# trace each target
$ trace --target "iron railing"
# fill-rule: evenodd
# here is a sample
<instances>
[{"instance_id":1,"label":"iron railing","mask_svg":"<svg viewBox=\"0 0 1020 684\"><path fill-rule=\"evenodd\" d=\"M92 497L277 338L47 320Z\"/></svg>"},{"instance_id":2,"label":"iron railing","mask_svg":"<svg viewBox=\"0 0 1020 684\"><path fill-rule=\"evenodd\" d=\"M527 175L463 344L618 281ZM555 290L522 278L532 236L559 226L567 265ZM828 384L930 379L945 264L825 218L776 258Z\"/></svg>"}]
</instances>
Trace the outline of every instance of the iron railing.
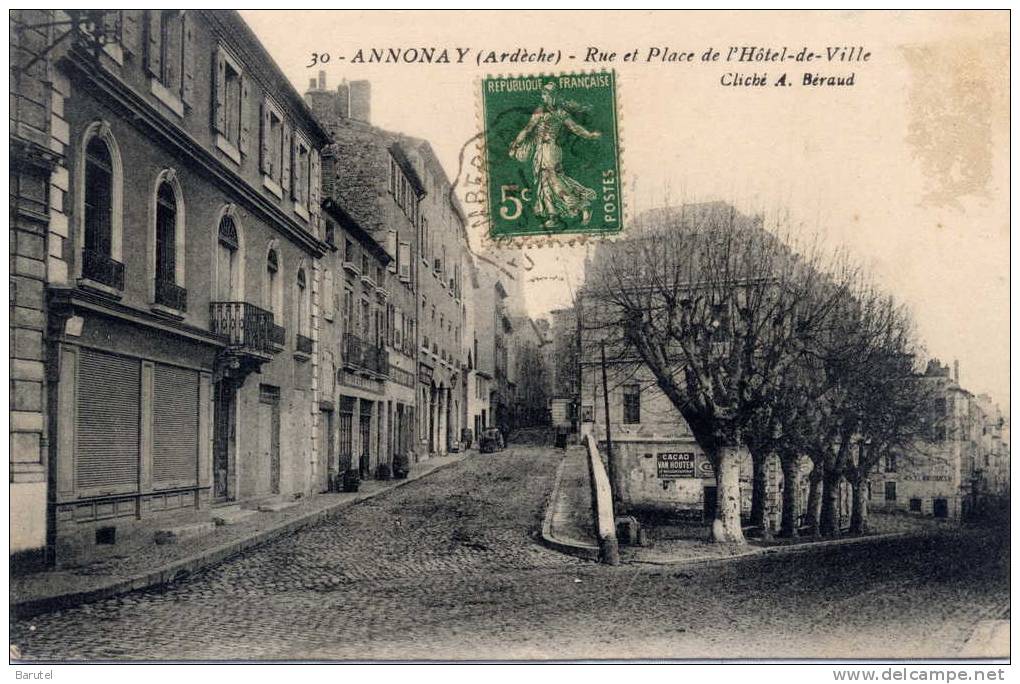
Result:
<instances>
[{"instance_id":1,"label":"iron railing","mask_svg":"<svg viewBox=\"0 0 1020 684\"><path fill-rule=\"evenodd\" d=\"M313 347L313 342L311 338L301 334L296 334L296 340L295 351L301 353L311 355Z\"/></svg>"},{"instance_id":2,"label":"iron railing","mask_svg":"<svg viewBox=\"0 0 1020 684\"><path fill-rule=\"evenodd\" d=\"M210 327L212 332L224 336L227 340L229 346L256 353L268 355L276 352L283 343L285 332L282 327L275 325L273 313L246 302L211 302L210 307L211 322Z\"/></svg>"},{"instance_id":3,"label":"iron railing","mask_svg":"<svg viewBox=\"0 0 1020 684\"><path fill-rule=\"evenodd\" d=\"M124 290L124 264L113 259L107 254L93 250L85 249L83 252L82 273L84 277L117 290Z\"/></svg>"},{"instance_id":4,"label":"iron railing","mask_svg":"<svg viewBox=\"0 0 1020 684\"><path fill-rule=\"evenodd\" d=\"M349 368L367 370L387 378L390 372L389 353L384 347L368 344L354 334L344 334L344 365Z\"/></svg>"},{"instance_id":5,"label":"iron railing","mask_svg":"<svg viewBox=\"0 0 1020 684\"><path fill-rule=\"evenodd\" d=\"M346 367L351 368L362 368L362 343L360 338L350 333L344 334L343 362Z\"/></svg>"},{"instance_id":6,"label":"iron railing","mask_svg":"<svg viewBox=\"0 0 1020 684\"><path fill-rule=\"evenodd\" d=\"M155 282L155 299L156 303L172 308L179 311L186 311L187 303L187 292L185 288L179 286L174 282L166 280L158 279Z\"/></svg>"}]
</instances>

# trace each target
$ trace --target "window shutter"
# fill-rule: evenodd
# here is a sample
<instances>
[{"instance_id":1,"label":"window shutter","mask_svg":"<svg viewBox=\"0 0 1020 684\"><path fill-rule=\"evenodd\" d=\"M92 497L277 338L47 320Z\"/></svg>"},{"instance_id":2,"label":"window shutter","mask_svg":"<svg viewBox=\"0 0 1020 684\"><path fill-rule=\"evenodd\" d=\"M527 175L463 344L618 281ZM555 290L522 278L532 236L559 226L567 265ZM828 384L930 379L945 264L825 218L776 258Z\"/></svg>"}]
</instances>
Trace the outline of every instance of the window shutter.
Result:
<instances>
[{"instance_id":1,"label":"window shutter","mask_svg":"<svg viewBox=\"0 0 1020 684\"><path fill-rule=\"evenodd\" d=\"M95 494L137 492L140 447L139 439L141 366L139 360L83 349L80 353L78 375L78 394L80 398L77 404L75 450L75 480L79 493Z\"/></svg>"},{"instance_id":2,"label":"window shutter","mask_svg":"<svg viewBox=\"0 0 1020 684\"><path fill-rule=\"evenodd\" d=\"M147 28L146 68L150 74L158 78L161 74L161 10L146 10Z\"/></svg>"},{"instance_id":3,"label":"window shutter","mask_svg":"<svg viewBox=\"0 0 1020 684\"><path fill-rule=\"evenodd\" d=\"M291 179L292 179L290 191L291 197L296 203L300 204L302 199L302 195L300 186L301 182L301 166L300 143L296 131L292 137L290 148L291 164Z\"/></svg>"},{"instance_id":4,"label":"window shutter","mask_svg":"<svg viewBox=\"0 0 1020 684\"><path fill-rule=\"evenodd\" d=\"M122 40L122 10L107 10L103 12L102 19L104 36L107 41Z\"/></svg>"},{"instance_id":5,"label":"window shutter","mask_svg":"<svg viewBox=\"0 0 1020 684\"><path fill-rule=\"evenodd\" d=\"M287 122L283 122L282 129L282 138L281 171L279 181L281 187L285 193L291 186L291 167L292 145L292 138L290 126Z\"/></svg>"},{"instance_id":6,"label":"window shutter","mask_svg":"<svg viewBox=\"0 0 1020 684\"><path fill-rule=\"evenodd\" d=\"M240 77L240 91L239 114L240 126L238 147L241 154L247 154L250 146L250 133L249 88L250 86L249 79L242 74Z\"/></svg>"},{"instance_id":7,"label":"window shutter","mask_svg":"<svg viewBox=\"0 0 1020 684\"><path fill-rule=\"evenodd\" d=\"M321 166L318 150L310 150L310 157L309 199L310 210L317 215L320 202L319 191L321 180Z\"/></svg>"},{"instance_id":8,"label":"window shutter","mask_svg":"<svg viewBox=\"0 0 1020 684\"><path fill-rule=\"evenodd\" d=\"M191 486L197 483L198 453L198 372L156 363L154 371L153 412L152 476L157 488Z\"/></svg>"},{"instance_id":9,"label":"window shutter","mask_svg":"<svg viewBox=\"0 0 1020 684\"><path fill-rule=\"evenodd\" d=\"M325 274L324 281L323 306L322 308L325 319L331 322L334 318L333 302L334 298L333 293L333 271L327 270Z\"/></svg>"},{"instance_id":10,"label":"window shutter","mask_svg":"<svg viewBox=\"0 0 1020 684\"><path fill-rule=\"evenodd\" d=\"M214 130L222 134L226 134L226 109L225 105L226 87L226 61L222 51L217 51L215 57L214 99L213 122Z\"/></svg>"},{"instance_id":11,"label":"window shutter","mask_svg":"<svg viewBox=\"0 0 1020 684\"><path fill-rule=\"evenodd\" d=\"M261 146L260 158L261 162L261 171L265 174L269 174L271 160L269 146L271 134L271 111L268 103L263 101L261 111L261 119L262 119L260 136Z\"/></svg>"},{"instance_id":12,"label":"window shutter","mask_svg":"<svg viewBox=\"0 0 1020 684\"><path fill-rule=\"evenodd\" d=\"M409 282L411 278L410 269L410 242L400 242L398 250L398 261L399 279L403 282Z\"/></svg>"},{"instance_id":13,"label":"window shutter","mask_svg":"<svg viewBox=\"0 0 1020 684\"><path fill-rule=\"evenodd\" d=\"M183 16L182 35L183 64L182 85L182 101L189 106L194 102L195 61L194 38L194 19L190 12L185 11Z\"/></svg>"},{"instance_id":14,"label":"window shutter","mask_svg":"<svg viewBox=\"0 0 1020 684\"><path fill-rule=\"evenodd\" d=\"M121 10L122 19L121 36L121 44L124 51L133 54L139 54L139 33L138 16L135 10L126 10Z\"/></svg>"}]
</instances>

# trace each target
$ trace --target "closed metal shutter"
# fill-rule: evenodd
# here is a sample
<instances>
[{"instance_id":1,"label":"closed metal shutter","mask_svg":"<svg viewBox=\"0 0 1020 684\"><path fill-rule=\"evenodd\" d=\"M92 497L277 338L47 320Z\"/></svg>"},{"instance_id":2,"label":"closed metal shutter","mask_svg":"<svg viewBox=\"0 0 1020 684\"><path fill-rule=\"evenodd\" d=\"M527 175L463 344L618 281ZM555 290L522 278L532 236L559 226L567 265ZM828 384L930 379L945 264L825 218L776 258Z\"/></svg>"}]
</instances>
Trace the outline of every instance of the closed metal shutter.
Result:
<instances>
[{"instance_id":1,"label":"closed metal shutter","mask_svg":"<svg viewBox=\"0 0 1020 684\"><path fill-rule=\"evenodd\" d=\"M77 452L75 477L78 490L88 494L137 492L139 460L140 361L82 348L79 358L76 431Z\"/></svg>"},{"instance_id":2,"label":"closed metal shutter","mask_svg":"<svg viewBox=\"0 0 1020 684\"><path fill-rule=\"evenodd\" d=\"M198 372L160 364L154 367L153 418L153 483L160 486L188 486L197 484L198 434Z\"/></svg>"}]
</instances>

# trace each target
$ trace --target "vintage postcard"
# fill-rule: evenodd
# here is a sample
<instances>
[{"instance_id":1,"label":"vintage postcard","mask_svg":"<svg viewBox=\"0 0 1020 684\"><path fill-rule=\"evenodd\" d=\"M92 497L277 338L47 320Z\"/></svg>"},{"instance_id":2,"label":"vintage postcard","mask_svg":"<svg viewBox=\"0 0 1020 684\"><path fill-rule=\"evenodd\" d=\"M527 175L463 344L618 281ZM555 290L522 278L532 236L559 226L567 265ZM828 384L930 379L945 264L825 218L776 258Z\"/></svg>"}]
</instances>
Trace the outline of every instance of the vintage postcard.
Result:
<instances>
[{"instance_id":1,"label":"vintage postcard","mask_svg":"<svg viewBox=\"0 0 1020 684\"><path fill-rule=\"evenodd\" d=\"M27 679L46 663L255 661L852 661L821 674L836 679L938 679L946 664L871 666L878 661L966 660L970 680L1000 679L1010 654L1009 17L1008 11L384 11L149 9L93 10L10 10L10 399L10 662Z\"/></svg>"}]
</instances>

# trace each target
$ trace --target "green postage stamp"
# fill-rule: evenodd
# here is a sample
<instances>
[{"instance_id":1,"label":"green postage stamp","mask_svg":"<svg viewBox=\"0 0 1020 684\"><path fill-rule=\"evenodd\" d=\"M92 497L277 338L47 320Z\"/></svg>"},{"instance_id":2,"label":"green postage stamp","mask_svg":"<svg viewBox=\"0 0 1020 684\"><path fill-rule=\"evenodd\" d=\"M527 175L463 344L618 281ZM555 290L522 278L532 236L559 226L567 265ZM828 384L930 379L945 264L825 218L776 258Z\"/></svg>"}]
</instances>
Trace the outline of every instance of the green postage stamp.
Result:
<instances>
[{"instance_id":1,"label":"green postage stamp","mask_svg":"<svg viewBox=\"0 0 1020 684\"><path fill-rule=\"evenodd\" d=\"M489 238L496 240L521 236L594 235L615 235L623 229L623 213L615 72L606 72L485 78L482 82L482 111L484 131L484 153L488 200Z\"/></svg>"}]
</instances>

